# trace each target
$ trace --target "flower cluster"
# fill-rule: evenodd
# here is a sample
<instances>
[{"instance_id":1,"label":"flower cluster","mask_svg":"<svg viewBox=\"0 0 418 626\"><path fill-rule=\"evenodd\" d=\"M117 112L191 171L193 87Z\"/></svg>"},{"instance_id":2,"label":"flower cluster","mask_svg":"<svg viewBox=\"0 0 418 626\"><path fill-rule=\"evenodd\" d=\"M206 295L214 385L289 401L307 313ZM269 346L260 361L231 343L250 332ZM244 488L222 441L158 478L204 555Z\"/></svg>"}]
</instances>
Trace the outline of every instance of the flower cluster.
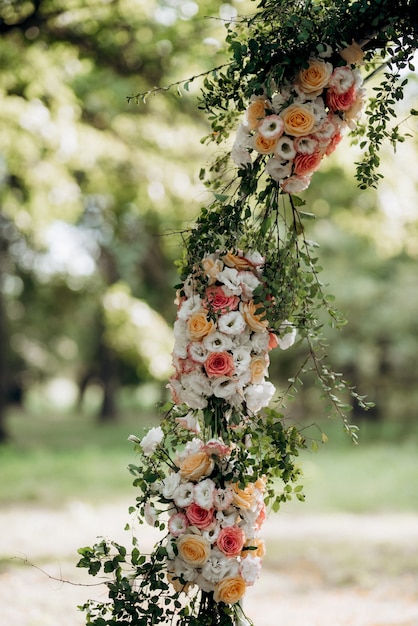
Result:
<instances>
[{"instance_id":1,"label":"flower cluster","mask_svg":"<svg viewBox=\"0 0 418 626\"><path fill-rule=\"evenodd\" d=\"M154 527L162 513L168 517L168 533L163 543L167 556L166 564L167 578L177 592L186 592L195 585L204 592L213 594L215 602L234 604L242 598L248 586L253 585L259 575L265 551L264 542L259 537L259 530L266 517L264 499L265 481L261 478L241 488L238 482L224 480L224 475L232 475L234 462L231 456L231 449L219 439L212 439L206 443L195 437L175 459L175 467L156 487L156 497L166 510L158 513L154 505L147 501L145 509L145 520ZM141 444L145 453L149 455L149 440L160 441L160 433L151 431Z\"/></svg>"},{"instance_id":2,"label":"flower cluster","mask_svg":"<svg viewBox=\"0 0 418 626\"><path fill-rule=\"evenodd\" d=\"M222 254L217 252L204 257L199 267L186 279L178 299L178 312L174 327L175 346L173 352L173 362L175 373L170 380L169 386L175 405L186 405L192 409L205 409L211 396L225 400L230 406L241 408L244 404L249 413L255 414L263 407L268 405L275 391L274 385L266 380L269 362L269 351L276 346L286 349L294 342L296 332L286 319L282 322L280 335L271 332L263 307L254 301L254 292L263 281L262 272L264 258L257 252L245 253L240 252Z\"/></svg>"},{"instance_id":3,"label":"flower cluster","mask_svg":"<svg viewBox=\"0 0 418 626\"><path fill-rule=\"evenodd\" d=\"M276 89L273 96L269 99L265 96L254 96L246 111L244 120L239 126L231 155L238 167L245 167L252 163L251 150L268 157L265 168L266 173L280 184L282 191L286 193L296 193L305 189L309 186L312 175L319 167L323 157L332 153L341 140L346 127L354 128L361 113L364 95L360 73L349 65L335 66L324 58L319 56L310 58L307 68L299 71L293 81L285 82ZM329 50L322 57L330 56Z\"/></svg>"}]
</instances>

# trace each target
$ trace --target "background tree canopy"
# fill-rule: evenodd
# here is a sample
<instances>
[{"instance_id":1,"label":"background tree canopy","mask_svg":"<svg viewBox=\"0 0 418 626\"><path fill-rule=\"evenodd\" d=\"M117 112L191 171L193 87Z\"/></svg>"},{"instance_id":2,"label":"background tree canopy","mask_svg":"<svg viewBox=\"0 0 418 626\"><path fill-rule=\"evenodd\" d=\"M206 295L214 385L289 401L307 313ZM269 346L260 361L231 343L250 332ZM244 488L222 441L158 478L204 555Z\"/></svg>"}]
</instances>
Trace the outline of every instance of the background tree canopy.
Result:
<instances>
[{"instance_id":1,"label":"background tree canopy","mask_svg":"<svg viewBox=\"0 0 418 626\"><path fill-rule=\"evenodd\" d=\"M0 0L0 255L0 438L6 438L5 406L23 397L31 389L58 376L75 381L82 395L90 380L99 382L103 390L100 414L103 420L117 415L119 388L152 380L164 382L168 377L171 342L170 325L175 314L172 287L176 281L174 262L181 254L181 231L189 226L207 197L199 179L199 169L211 155L199 139L208 133L209 124L197 106L198 80L182 98L175 88L137 105L126 97L202 73L224 63L224 24L237 14L255 10L253 3L180 0L41 0L24 2ZM352 174L356 151L346 142L314 179L305 197L318 217L312 224L310 236L320 243L324 278L349 323L342 332L331 335L333 361L377 405L368 417L412 423L416 413L417 329L416 261L418 256L416 207L416 122L405 122L413 138L394 156L388 149L386 178L377 190L358 191ZM310 419L322 410L309 389L300 395L293 412L303 417L309 403ZM274 364L273 373L284 384L296 352ZM412 78L407 95L412 101L418 86ZM399 107L399 121L408 109Z\"/></svg>"}]
</instances>

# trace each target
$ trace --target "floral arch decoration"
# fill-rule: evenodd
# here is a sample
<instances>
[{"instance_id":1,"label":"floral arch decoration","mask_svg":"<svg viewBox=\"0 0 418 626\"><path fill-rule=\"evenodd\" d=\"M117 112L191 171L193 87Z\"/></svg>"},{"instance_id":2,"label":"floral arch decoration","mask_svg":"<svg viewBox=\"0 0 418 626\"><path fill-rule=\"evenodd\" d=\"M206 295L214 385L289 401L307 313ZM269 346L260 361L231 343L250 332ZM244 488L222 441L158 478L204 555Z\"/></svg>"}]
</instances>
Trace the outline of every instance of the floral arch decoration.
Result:
<instances>
[{"instance_id":1,"label":"floral arch decoration","mask_svg":"<svg viewBox=\"0 0 418 626\"><path fill-rule=\"evenodd\" d=\"M282 418L285 399L305 369L313 370L350 436L356 440L356 430L348 421L337 391L346 388L365 409L367 404L326 362L317 311L325 308L337 326L342 320L323 293L317 272L314 245L305 238L304 221L312 217L300 196L325 158L334 151L345 132L353 132L365 155L356 167L360 188L376 185L380 177L378 152L382 141L402 141L399 125L390 126L396 101L402 98L406 79L399 78L406 67L413 71L413 56L417 46L417 0L261 0L255 13L226 26L230 61L206 74L199 104L208 114L213 132L205 139L221 146L232 136L232 147L218 156L201 176L213 194L213 203L202 208L195 225L184 239L184 254L179 264L180 282L177 286L177 318L174 326L173 375L169 383L172 401L163 407L161 425L151 430L141 439L131 436L138 452L138 464L131 466L137 497L131 512L139 522L157 527L163 535L151 554L142 554L137 536L133 531L131 549L108 540L80 549L79 565L95 576L101 571L109 575L107 600L84 604L88 624L99 626L129 624L137 626L156 624L244 626L252 624L242 608L243 596L259 575L265 551L261 528L268 512L294 496L303 500L297 454L308 444L302 432ZM289 374L290 387L269 407L276 389L268 379L269 352L275 348L290 349L296 337L307 345L307 356L299 372ZM381 72L379 85L370 96L364 83L377 72Z\"/></svg>"}]
</instances>

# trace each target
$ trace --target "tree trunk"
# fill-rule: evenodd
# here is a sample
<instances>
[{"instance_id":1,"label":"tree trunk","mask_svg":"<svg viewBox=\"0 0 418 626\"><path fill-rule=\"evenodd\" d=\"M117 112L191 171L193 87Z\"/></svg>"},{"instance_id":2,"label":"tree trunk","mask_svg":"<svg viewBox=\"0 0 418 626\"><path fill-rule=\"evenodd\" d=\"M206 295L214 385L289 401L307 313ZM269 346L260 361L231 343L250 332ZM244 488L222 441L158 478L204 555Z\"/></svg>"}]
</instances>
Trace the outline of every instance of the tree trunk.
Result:
<instances>
[{"instance_id":1,"label":"tree trunk","mask_svg":"<svg viewBox=\"0 0 418 626\"><path fill-rule=\"evenodd\" d=\"M103 387L103 397L101 406L98 417L100 423L117 421L117 402L116 398L119 385L119 371L117 358L113 350L101 343L99 350L99 357L100 361L99 366L100 372L99 377Z\"/></svg>"}]
</instances>

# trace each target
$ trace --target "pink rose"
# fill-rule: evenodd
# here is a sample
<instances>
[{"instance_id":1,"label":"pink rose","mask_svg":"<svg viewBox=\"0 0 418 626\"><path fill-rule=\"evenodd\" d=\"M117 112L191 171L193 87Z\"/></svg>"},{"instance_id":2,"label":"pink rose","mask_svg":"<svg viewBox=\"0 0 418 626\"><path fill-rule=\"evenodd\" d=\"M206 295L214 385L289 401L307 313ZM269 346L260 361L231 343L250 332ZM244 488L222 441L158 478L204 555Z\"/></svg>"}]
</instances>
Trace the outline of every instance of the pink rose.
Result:
<instances>
[{"instance_id":1,"label":"pink rose","mask_svg":"<svg viewBox=\"0 0 418 626\"><path fill-rule=\"evenodd\" d=\"M222 528L218 536L216 544L220 551L228 557L236 557L241 553L245 540L245 535L243 530L237 526L231 526Z\"/></svg>"},{"instance_id":2,"label":"pink rose","mask_svg":"<svg viewBox=\"0 0 418 626\"><path fill-rule=\"evenodd\" d=\"M210 286L206 291L205 306L210 309L217 312L223 313L237 309L240 300L238 296L234 295L230 296L227 296L221 286Z\"/></svg>"},{"instance_id":3,"label":"pink rose","mask_svg":"<svg viewBox=\"0 0 418 626\"><path fill-rule=\"evenodd\" d=\"M231 376L234 371L234 363L232 355L227 352L211 352L208 357L204 364L205 371L209 377Z\"/></svg>"},{"instance_id":4,"label":"pink rose","mask_svg":"<svg viewBox=\"0 0 418 626\"><path fill-rule=\"evenodd\" d=\"M321 152L317 151L311 154L297 154L294 160L294 173L298 176L303 176L308 175L314 172L319 166L322 159Z\"/></svg>"},{"instance_id":5,"label":"pink rose","mask_svg":"<svg viewBox=\"0 0 418 626\"><path fill-rule=\"evenodd\" d=\"M214 508L207 510L194 503L193 503L187 507L186 511L186 515L188 520L191 525L195 526L200 529L206 529L213 523L213 518Z\"/></svg>"},{"instance_id":6,"label":"pink rose","mask_svg":"<svg viewBox=\"0 0 418 626\"><path fill-rule=\"evenodd\" d=\"M326 103L329 108L333 111L346 111L350 109L356 100L356 90L354 85L345 92L340 94L330 89L327 91L326 98Z\"/></svg>"},{"instance_id":7,"label":"pink rose","mask_svg":"<svg viewBox=\"0 0 418 626\"><path fill-rule=\"evenodd\" d=\"M326 149L325 154L328 156L334 152L338 144L339 144L343 137L342 133L338 132L333 136Z\"/></svg>"}]
</instances>

